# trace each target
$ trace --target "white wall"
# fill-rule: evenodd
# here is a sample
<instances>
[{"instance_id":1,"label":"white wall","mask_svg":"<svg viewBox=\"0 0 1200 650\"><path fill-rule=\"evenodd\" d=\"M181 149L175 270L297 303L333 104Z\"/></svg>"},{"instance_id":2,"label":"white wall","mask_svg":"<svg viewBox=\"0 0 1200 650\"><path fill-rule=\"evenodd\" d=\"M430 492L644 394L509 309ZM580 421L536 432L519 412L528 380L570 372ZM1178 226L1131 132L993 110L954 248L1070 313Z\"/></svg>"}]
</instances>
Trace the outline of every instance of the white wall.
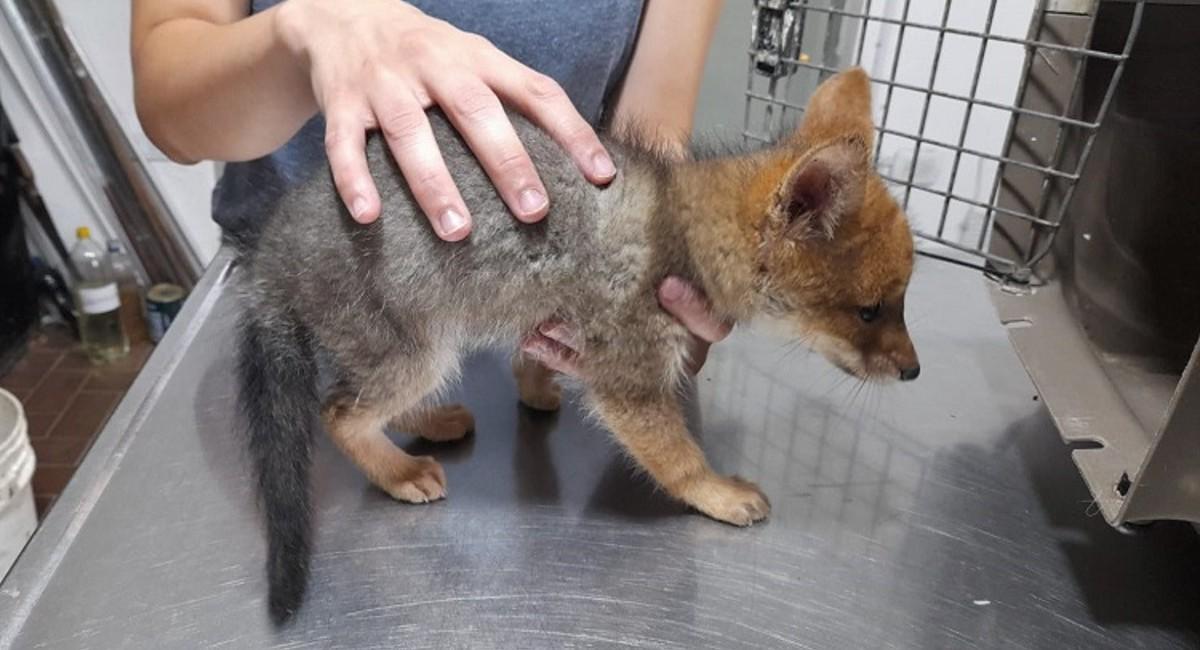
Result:
<instances>
[{"instance_id":1,"label":"white wall","mask_svg":"<svg viewBox=\"0 0 1200 650\"><path fill-rule=\"evenodd\" d=\"M203 262L207 263L219 246L219 230L211 220L210 195L215 178L214 165L207 163L185 167L169 162L146 138L139 127L133 105L132 78L129 56L129 0L58 0L57 4L70 35L93 78L119 120L188 238L188 242ZM102 196L101 181L96 170L82 169L72 153L79 144L68 123L55 114L49 89L42 87L32 69L39 63L31 60L6 22L0 25L0 92L21 143L60 235L69 244L78 225L87 225L100 235L114 236L118 222Z\"/></svg>"},{"instance_id":2,"label":"white wall","mask_svg":"<svg viewBox=\"0 0 1200 650\"><path fill-rule=\"evenodd\" d=\"M59 235L69 244L73 239L76 226L88 226L98 235L109 237L117 234L110 227L114 217L106 204L94 199L102 181L95 172L79 164L73 150L79 144L52 109L53 101L39 82L31 61L27 57L20 37L7 20L0 20L0 96L47 208L53 214Z\"/></svg>"}]
</instances>

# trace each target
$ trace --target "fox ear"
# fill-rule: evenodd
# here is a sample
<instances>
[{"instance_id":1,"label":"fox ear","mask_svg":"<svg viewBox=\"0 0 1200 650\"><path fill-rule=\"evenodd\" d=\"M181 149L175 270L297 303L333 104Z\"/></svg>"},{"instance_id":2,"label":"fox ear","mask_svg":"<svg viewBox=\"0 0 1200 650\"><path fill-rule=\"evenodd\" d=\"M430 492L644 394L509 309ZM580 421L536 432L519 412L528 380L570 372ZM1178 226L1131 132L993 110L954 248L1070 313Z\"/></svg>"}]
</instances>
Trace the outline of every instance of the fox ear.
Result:
<instances>
[{"instance_id":1,"label":"fox ear","mask_svg":"<svg viewBox=\"0 0 1200 650\"><path fill-rule=\"evenodd\" d=\"M832 239L840 222L859 211L862 204L867 163L866 144L856 139L849 139L824 147L797 163L787 175L779 192L778 212L785 223L783 232L786 237L795 240L818 238Z\"/></svg>"},{"instance_id":2,"label":"fox ear","mask_svg":"<svg viewBox=\"0 0 1200 650\"><path fill-rule=\"evenodd\" d=\"M839 138L856 137L866 143L868 149L873 148L874 128L871 104L870 78L862 68L855 67L835 75L820 84L806 106L804 118L797 131L798 137L809 143L819 143Z\"/></svg>"}]
</instances>

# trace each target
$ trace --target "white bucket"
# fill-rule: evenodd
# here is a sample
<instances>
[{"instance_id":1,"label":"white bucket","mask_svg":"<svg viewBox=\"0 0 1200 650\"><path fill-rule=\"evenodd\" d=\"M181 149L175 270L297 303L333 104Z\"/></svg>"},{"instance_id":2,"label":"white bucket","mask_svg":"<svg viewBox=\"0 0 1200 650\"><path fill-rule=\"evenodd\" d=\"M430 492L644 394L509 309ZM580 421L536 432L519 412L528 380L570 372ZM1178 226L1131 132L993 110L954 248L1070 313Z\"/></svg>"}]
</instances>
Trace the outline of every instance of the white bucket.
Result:
<instances>
[{"instance_id":1,"label":"white bucket","mask_svg":"<svg viewBox=\"0 0 1200 650\"><path fill-rule=\"evenodd\" d=\"M35 456L28 438L27 425L22 406L15 396L0 388L0 581L6 575L38 525L31 481L36 461Z\"/></svg>"}]
</instances>

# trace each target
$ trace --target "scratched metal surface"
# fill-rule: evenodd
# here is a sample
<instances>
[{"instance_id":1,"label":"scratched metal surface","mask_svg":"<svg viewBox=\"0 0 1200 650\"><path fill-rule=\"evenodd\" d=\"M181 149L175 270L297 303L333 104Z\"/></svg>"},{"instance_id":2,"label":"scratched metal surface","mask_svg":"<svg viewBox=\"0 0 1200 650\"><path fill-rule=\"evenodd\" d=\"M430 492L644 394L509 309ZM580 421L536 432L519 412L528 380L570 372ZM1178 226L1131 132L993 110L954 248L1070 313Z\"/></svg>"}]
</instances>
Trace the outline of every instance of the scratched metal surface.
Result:
<instances>
[{"instance_id":1,"label":"scratched metal surface","mask_svg":"<svg viewBox=\"0 0 1200 650\"><path fill-rule=\"evenodd\" d=\"M717 349L700 382L693 415L715 466L759 480L774 502L770 522L744 531L718 524L671 504L630 471L603 433L586 424L574 406L549 419L519 409L503 359L486 354L469 362L461 395L478 416L478 434L467 442L429 449L446 464L450 499L428 506L400 506L371 488L326 444L319 452L315 480L319 532L309 600L291 627L273 632L265 617L261 533L231 414L230 297L215 269L165 342L0 592L0 645L23 648L185 648L208 647L490 648L637 647L720 648L921 648L1196 647L1200 640L1200 547L1191 528L1162 525L1136 537L1116 533L1089 510L1086 489L1012 353L977 274L946 265L923 263L914 284L909 307L925 370L916 384L861 392L819 360L743 334Z\"/></svg>"}]
</instances>

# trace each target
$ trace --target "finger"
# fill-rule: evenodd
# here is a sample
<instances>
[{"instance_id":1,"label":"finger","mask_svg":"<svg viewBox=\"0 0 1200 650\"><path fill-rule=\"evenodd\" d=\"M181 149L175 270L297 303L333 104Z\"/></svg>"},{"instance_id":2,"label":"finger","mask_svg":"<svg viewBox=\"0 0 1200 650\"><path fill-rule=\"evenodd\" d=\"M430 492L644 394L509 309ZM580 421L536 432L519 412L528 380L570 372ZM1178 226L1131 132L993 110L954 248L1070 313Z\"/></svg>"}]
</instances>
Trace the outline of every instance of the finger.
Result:
<instances>
[{"instance_id":1,"label":"finger","mask_svg":"<svg viewBox=\"0 0 1200 650\"><path fill-rule=\"evenodd\" d=\"M659 286L658 295L661 305L692 333L707 342L714 343L724 339L731 331L732 325L714 317L711 313L709 304L697 291L682 279L673 276L665 279Z\"/></svg>"},{"instance_id":2,"label":"finger","mask_svg":"<svg viewBox=\"0 0 1200 650\"><path fill-rule=\"evenodd\" d=\"M361 223L370 223L380 215L380 200L366 161L365 152L365 118L367 110L351 100L343 100L330 103L326 110L326 124L325 147L335 185L352 218Z\"/></svg>"},{"instance_id":3,"label":"finger","mask_svg":"<svg viewBox=\"0 0 1200 650\"><path fill-rule=\"evenodd\" d=\"M564 323L556 321L549 321L538 326L538 332L545 337L554 341L577 354L582 351L582 341L579 332L574 328Z\"/></svg>"},{"instance_id":4,"label":"finger","mask_svg":"<svg viewBox=\"0 0 1200 650\"><path fill-rule=\"evenodd\" d=\"M480 162L502 198L516 217L527 224L539 221L549 210L548 196L535 168L496 95L478 79L460 79L455 80L429 79L434 100L441 106Z\"/></svg>"},{"instance_id":5,"label":"finger","mask_svg":"<svg viewBox=\"0 0 1200 650\"><path fill-rule=\"evenodd\" d=\"M531 70L502 53L497 54L507 61L489 67L484 78L505 100L543 129L570 154L577 166L589 181L599 185L607 184L617 175L614 163L590 124L580 115L568 96L558 83L548 76Z\"/></svg>"},{"instance_id":6,"label":"finger","mask_svg":"<svg viewBox=\"0 0 1200 650\"><path fill-rule=\"evenodd\" d=\"M446 166L424 109L414 97L383 89L373 99L373 109L380 128L414 198L441 239L448 241L459 241L468 236L471 228L470 214Z\"/></svg>"},{"instance_id":7,"label":"finger","mask_svg":"<svg viewBox=\"0 0 1200 650\"><path fill-rule=\"evenodd\" d=\"M546 367L562 374L578 378L582 375L578 363L578 355L569 349L555 341L541 335L531 335L522 340L521 347L522 351Z\"/></svg>"}]
</instances>

